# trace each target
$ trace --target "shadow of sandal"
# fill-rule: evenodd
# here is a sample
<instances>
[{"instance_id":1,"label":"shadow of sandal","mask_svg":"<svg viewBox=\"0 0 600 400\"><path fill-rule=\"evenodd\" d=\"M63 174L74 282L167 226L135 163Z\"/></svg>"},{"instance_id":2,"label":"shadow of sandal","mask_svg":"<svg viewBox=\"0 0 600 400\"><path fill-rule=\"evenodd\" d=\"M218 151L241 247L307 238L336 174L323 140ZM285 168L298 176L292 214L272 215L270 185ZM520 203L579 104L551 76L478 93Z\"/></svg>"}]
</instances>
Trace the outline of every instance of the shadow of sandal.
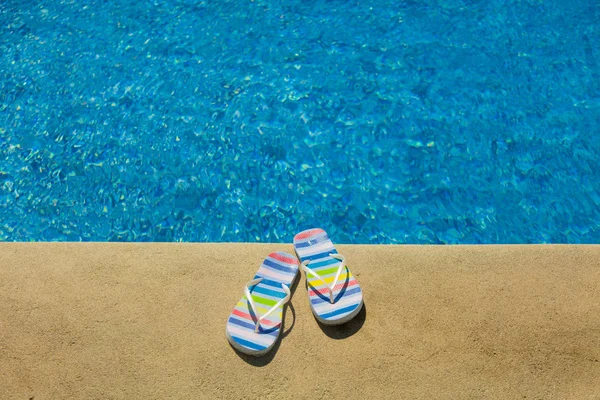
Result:
<instances>
[{"instance_id":1,"label":"shadow of sandal","mask_svg":"<svg viewBox=\"0 0 600 400\"><path fill-rule=\"evenodd\" d=\"M318 324L320 329L330 338L339 340L347 338L353 335L359 331L362 327L366 319L367 312L365 303L363 303L362 309L354 318L347 322L343 324L339 325L325 325L321 323L315 318Z\"/></svg>"}]
</instances>

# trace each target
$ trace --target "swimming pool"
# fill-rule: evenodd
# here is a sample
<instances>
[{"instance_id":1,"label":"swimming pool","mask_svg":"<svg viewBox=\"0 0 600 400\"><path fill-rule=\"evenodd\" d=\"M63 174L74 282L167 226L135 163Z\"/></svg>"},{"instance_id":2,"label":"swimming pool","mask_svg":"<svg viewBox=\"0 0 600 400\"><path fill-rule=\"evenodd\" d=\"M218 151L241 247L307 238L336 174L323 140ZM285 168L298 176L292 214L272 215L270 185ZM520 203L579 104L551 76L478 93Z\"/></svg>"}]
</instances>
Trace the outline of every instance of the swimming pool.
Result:
<instances>
[{"instance_id":1,"label":"swimming pool","mask_svg":"<svg viewBox=\"0 0 600 400\"><path fill-rule=\"evenodd\" d=\"M199 241L290 242L295 232L319 225L338 243L600 243L600 13L597 1L352 1L122 1L7 1L0 5L0 240Z\"/></svg>"}]
</instances>

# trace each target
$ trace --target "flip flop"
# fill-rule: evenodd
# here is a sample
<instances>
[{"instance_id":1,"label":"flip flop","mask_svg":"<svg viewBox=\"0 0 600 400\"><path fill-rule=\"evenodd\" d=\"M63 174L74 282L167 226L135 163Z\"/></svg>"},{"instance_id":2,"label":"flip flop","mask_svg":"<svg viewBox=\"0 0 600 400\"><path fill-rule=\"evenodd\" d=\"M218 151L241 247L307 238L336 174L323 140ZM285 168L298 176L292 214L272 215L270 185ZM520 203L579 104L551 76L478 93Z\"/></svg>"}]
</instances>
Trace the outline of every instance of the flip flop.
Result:
<instances>
[{"instance_id":1,"label":"flip flop","mask_svg":"<svg viewBox=\"0 0 600 400\"><path fill-rule=\"evenodd\" d=\"M292 255L282 252L269 254L252 280L248 282L245 288L245 294L235 307L229 317L226 327L226 336L233 347L243 353L256 356L264 355L273 348L282 330L283 307L291 297L290 288L298 273L298 260Z\"/></svg>"},{"instance_id":2,"label":"flip flop","mask_svg":"<svg viewBox=\"0 0 600 400\"><path fill-rule=\"evenodd\" d=\"M338 253L325 231L317 228L303 231L294 236L294 245L296 253L301 261L301 268L306 274L308 294L312 311L319 322L326 325L337 325L342 324L350 320L359 313L363 305L363 293L358 283L345 264L345 257Z\"/></svg>"}]
</instances>

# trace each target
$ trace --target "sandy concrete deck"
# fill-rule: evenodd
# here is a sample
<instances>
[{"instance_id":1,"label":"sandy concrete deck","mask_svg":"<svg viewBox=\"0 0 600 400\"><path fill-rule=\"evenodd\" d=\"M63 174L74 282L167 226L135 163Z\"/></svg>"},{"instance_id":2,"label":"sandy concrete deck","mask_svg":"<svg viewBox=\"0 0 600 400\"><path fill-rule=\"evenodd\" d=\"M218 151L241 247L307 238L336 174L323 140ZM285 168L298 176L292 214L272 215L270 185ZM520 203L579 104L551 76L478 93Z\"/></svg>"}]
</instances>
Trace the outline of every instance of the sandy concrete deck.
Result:
<instances>
[{"instance_id":1,"label":"sandy concrete deck","mask_svg":"<svg viewBox=\"0 0 600 400\"><path fill-rule=\"evenodd\" d=\"M0 244L0 399L237 399L241 398L380 399L600 399L600 246L339 246L364 289L366 311L341 329L320 327L311 315L302 277L286 313L284 337L271 355L261 359L242 357L229 346L225 337L225 322L232 307L242 295L242 289L269 251L292 251L291 245L193 244Z\"/></svg>"}]
</instances>

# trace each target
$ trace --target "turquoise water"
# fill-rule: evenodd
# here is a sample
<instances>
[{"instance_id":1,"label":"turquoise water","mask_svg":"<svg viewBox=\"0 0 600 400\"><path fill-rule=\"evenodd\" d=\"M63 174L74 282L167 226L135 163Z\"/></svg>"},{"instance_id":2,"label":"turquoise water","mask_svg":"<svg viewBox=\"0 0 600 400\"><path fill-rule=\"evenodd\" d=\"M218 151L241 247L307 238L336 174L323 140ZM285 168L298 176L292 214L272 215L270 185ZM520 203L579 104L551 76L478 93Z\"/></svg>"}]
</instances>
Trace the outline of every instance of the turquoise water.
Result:
<instances>
[{"instance_id":1,"label":"turquoise water","mask_svg":"<svg viewBox=\"0 0 600 400\"><path fill-rule=\"evenodd\" d=\"M600 4L596 1L320 1L50 1L7 1L0 2L0 240L197 241L252 241L290 242L295 233L310 227L323 227L337 243L600 243Z\"/></svg>"}]
</instances>

